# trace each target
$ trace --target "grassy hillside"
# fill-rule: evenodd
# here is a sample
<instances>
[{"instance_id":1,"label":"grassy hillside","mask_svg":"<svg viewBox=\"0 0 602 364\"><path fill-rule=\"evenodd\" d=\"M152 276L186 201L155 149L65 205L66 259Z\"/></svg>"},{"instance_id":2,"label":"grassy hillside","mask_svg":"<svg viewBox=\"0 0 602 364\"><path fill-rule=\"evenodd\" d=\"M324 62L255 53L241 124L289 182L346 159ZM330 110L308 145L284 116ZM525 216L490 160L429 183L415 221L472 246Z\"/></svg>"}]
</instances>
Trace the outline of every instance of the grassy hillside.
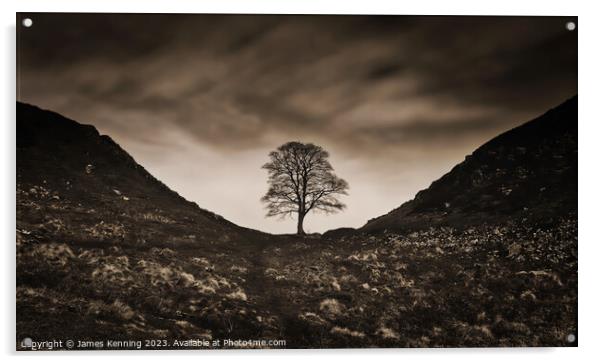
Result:
<instances>
[{"instance_id":1,"label":"grassy hillside","mask_svg":"<svg viewBox=\"0 0 602 364\"><path fill-rule=\"evenodd\" d=\"M285 339L288 348L345 347L562 346L577 344L567 342L567 335L576 332L577 262L575 221L565 221L551 230L516 225L509 227L484 226L464 231L441 228L401 235L358 236L342 240L302 239L237 249L130 248L125 246L87 247L57 240L40 243L33 235L18 234L17 332L19 337L78 339L167 339L171 346L174 339Z\"/></svg>"},{"instance_id":2,"label":"grassy hillside","mask_svg":"<svg viewBox=\"0 0 602 364\"><path fill-rule=\"evenodd\" d=\"M577 217L577 141L578 137L577 108L576 96L537 118L498 136L479 148L428 188L417 193L414 199L403 204L398 208L383 216L370 220L361 230L365 232L373 232L386 230L407 231L433 226L450 226L459 227L477 225L483 222L493 223L511 219L531 223L552 225L565 216Z\"/></svg>"},{"instance_id":3,"label":"grassy hillside","mask_svg":"<svg viewBox=\"0 0 602 364\"><path fill-rule=\"evenodd\" d=\"M551 346L577 345L566 337L577 332L577 221L572 215L558 216L554 225L523 224L520 219L509 219L456 229L438 226L415 229L406 233L346 231L327 237L276 236L242 228L185 200L149 174L107 136L100 136L95 129L28 105L17 104L17 349L26 336L35 340L141 340L142 349L189 348L176 345L176 340L221 340L235 340L286 340L286 344L255 343L255 347L317 348L358 347Z\"/></svg>"}]
</instances>

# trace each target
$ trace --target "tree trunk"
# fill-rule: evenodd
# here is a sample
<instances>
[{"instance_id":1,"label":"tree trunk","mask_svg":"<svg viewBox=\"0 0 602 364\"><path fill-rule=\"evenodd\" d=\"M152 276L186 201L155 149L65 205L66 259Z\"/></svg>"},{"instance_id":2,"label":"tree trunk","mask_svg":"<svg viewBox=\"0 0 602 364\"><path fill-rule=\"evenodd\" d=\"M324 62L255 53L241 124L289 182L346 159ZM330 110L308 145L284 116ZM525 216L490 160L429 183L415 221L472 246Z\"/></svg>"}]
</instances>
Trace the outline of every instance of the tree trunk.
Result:
<instances>
[{"instance_id":1,"label":"tree trunk","mask_svg":"<svg viewBox=\"0 0 602 364\"><path fill-rule=\"evenodd\" d=\"M297 234L300 235L305 235L305 233L303 229L304 214L300 213L298 215Z\"/></svg>"}]
</instances>

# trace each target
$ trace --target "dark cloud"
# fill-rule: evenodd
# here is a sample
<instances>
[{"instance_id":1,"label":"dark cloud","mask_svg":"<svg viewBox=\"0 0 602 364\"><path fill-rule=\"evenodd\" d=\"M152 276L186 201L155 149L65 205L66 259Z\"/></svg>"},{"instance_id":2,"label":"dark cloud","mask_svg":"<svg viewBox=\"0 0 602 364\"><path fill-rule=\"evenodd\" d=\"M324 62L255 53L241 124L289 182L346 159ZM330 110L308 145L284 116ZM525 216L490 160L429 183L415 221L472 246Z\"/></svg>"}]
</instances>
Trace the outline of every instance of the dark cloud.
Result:
<instances>
[{"instance_id":1,"label":"dark cloud","mask_svg":"<svg viewBox=\"0 0 602 364\"><path fill-rule=\"evenodd\" d=\"M122 14L26 14L35 19L35 27L19 30L21 99L51 107L69 105L65 112L81 115L88 103L114 110L117 119L121 109L163 113L180 128L187 129L204 142L250 145L249 138L262 138L262 131L289 132L307 128L307 134L326 132L331 123L363 105L406 103L417 98L430 100L435 108L438 103L454 101L458 109L469 109L476 105L496 108L509 124L516 122L512 114L536 113L576 93L576 32L568 32L564 27L567 17L460 17L209 15ZM247 123L237 130L237 123L223 120L239 114L253 117L257 128L250 128ZM433 118L425 108L414 120L399 120L400 124ZM63 99L62 105L55 105L49 99ZM215 132L205 134L204 122ZM395 108L391 108L388 119L395 118ZM374 118L379 118L384 110L375 110ZM208 120L202 120L205 112L213 115ZM239 143L231 137L243 138L246 143ZM475 130L487 129L474 122Z\"/></svg>"},{"instance_id":2,"label":"dark cloud","mask_svg":"<svg viewBox=\"0 0 602 364\"><path fill-rule=\"evenodd\" d=\"M499 133L543 112L577 93L577 31L566 31L565 24L572 17L313 16L241 15L101 14L27 14L19 14L17 18L32 17L33 28L18 28L18 99L54 110L80 121L93 124L126 147L141 148L138 157L151 166L161 154L151 150L153 145L181 147L185 138L222 156L272 148L288 140L313 140L335 149L333 155L348 161L366 160L366 168L383 165L423 164L420 183L427 184L475 147ZM395 180L394 175L375 178Z\"/></svg>"},{"instance_id":3,"label":"dark cloud","mask_svg":"<svg viewBox=\"0 0 602 364\"><path fill-rule=\"evenodd\" d=\"M393 63L387 63L385 64L377 65L368 72L367 76L368 80L376 81L392 77L396 75L403 70L403 66L399 64Z\"/></svg>"}]
</instances>

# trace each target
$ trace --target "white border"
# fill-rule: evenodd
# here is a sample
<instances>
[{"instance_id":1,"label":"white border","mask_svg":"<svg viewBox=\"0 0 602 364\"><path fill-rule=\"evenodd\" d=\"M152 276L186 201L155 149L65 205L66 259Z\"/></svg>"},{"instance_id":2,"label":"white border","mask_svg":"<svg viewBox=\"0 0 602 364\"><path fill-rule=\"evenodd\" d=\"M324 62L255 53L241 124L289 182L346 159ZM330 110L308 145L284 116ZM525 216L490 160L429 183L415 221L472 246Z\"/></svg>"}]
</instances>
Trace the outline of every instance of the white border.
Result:
<instances>
[{"instance_id":1,"label":"white border","mask_svg":"<svg viewBox=\"0 0 602 364\"><path fill-rule=\"evenodd\" d=\"M147 0L96 1L66 0L24 0L8 2L1 2L2 34L1 70L3 75L0 100L4 116L0 131L3 174L0 180L2 197L0 228L4 237L2 241L4 282L1 301L2 327L0 334L1 353L10 361L97 362L143 355L145 361L162 362L169 356L177 356L179 360L223 360L235 362L304 362L313 360L364 362L374 355L377 361L393 360L400 361L479 363L503 363L542 359L549 363L566 363L599 359L598 340L601 326L599 282L602 238L598 229L602 206L600 195L600 120L602 80L600 74L602 59L600 6L594 1L544 1L506 0L498 2L469 0L437 1L421 1L347 0L343 1L289 0L217 0L211 1L175 0L169 1ZM553 349L479 349L345 350L200 352L56 353L14 353L14 311L15 139L14 113L15 105L15 11L32 12L132 12L209 13L384 14L477 15L563 15L578 16L579 48L579 274L579 348Z\"/></svg>"}]
</instances>

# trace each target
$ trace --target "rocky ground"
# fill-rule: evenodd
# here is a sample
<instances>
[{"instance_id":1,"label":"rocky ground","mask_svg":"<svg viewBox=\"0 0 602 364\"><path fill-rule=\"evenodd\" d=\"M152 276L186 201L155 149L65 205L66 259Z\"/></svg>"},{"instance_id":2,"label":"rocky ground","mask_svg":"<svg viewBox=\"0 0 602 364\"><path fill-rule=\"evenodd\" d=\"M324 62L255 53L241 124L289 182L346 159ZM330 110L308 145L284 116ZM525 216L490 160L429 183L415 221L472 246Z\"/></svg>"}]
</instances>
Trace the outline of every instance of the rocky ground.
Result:
<instances>
[{"instance_id":1,"label":"rocky ground","mask_svg":"<svg viewBox=\"0 0 602 364\"><path fill-rule=\"evenodd\" d=\"M293 345L303 347L443 347L470 346L570 346L566 339L569 334L576 332L577 262L575 221L567 220L553 228L543 229L513 225L505 227L483 226L462 231L440 228L400 235L356 236L346 240L301 242L285 247L268 247L264 256L269 257L263 274L272 280L274 297L285 297L288 309L281 315L291 323L286 329Z\"/></svg>"},{"instance_id":2,"label":"rocky ground","mask_svg":"<svg viewBox=\"0 0 602 364\"><path fill-rule=\"evenodd\" d=\"M38 340L165 339L170 347L174 339L284 339L288 348L509 346L556 346L577 345L567 341L567 335L577 333L577 226L575 220L567 219L547 228L511 224L455 230L441 227L405 234L351 235L334 239L315 237L276 236L271 240L231 243L207 242L192 236L175 236L169 241L138 243L128 242L122 225L98 220L94 212L58 213L69 209L69 202L39 186L18 192L19 216L34 216L36 211L45 216L36 221L21 219L17 228L17 342L26 336ZM138 226L168 227L176 221L157 213L136 216ZM191 240L188 244L177 244L183 239Z\"/></svg>"}]
</instances>

